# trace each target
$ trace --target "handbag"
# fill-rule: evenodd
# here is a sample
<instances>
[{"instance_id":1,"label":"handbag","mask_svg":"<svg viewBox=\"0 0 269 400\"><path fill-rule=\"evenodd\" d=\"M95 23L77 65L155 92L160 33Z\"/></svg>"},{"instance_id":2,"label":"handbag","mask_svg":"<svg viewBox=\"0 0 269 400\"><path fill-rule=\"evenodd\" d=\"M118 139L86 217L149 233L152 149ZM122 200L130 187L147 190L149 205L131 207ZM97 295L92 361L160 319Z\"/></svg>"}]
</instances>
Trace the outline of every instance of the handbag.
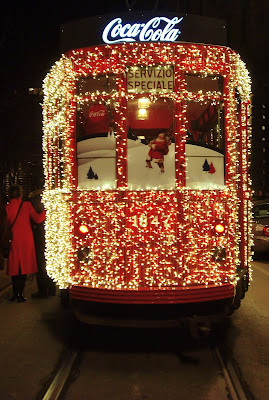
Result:
<instances>
[{"instance_id":1,"label":"handbag","mask_svg":"<svg viewBox=\"0 0 269 400\"><path fill-rule=\"evenodd\" d=\"M5 247L3 252L4 258L8 258L11 247L11 243L13 238L13 235L12 228L18 216L23 202L21 202L21 203L18 210L15 218L13 222L9 227L8 225L7 232L7 246Z\"/></svg>"}]
</instances>

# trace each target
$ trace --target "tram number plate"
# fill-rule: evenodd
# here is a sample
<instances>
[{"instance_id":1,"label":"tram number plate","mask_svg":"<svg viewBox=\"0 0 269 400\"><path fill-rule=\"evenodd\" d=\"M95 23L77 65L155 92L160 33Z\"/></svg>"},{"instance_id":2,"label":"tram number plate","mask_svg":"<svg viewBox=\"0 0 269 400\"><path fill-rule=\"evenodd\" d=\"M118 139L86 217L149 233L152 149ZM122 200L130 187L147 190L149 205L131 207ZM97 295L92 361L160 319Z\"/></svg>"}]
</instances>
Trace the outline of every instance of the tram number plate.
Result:
<instances>
[{"instance_id":1,"label":"tram number plate","mask_svg":"<svg viewBox=\"0 0 269 400\"><path fill-rule=\"evenodd\" d=\"M170 215L151 215L149 216L145 213L143 213L139 215L134 215L130 217L131 223L132 221L132 226L138 228L148 228L152 225L156 227L167 228L171 227L172 223L172 216Z\"/></svg>"}]
</instances>

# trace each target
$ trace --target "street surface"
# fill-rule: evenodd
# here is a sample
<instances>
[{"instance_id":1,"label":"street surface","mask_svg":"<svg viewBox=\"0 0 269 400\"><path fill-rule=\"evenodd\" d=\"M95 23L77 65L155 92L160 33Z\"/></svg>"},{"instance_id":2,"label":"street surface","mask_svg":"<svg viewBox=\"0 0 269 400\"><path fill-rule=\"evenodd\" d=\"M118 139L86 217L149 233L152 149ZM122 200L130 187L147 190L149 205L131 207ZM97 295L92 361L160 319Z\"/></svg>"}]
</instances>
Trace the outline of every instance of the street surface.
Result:
<instances>
[{"instance_id":1,"label":"street surface","mask_svg":"<svg viewBox=\"0 0 269 400\"><path fill-rule=\"evenodd\" d=\"M35 279L31 277L28 281L26 293L27 302L18 304L9 302L6 293L0 298L0 316L1 320L0 341L1 366L0 375L0 400L40 400L44 395L67 348L77 346L82 348L79 364L73 373L73 379L69 382L64 395L64 400L152 400L166 399L170 400L187 399L221 400L227 398L224 383L211 349L210 341L194 342L185 332L175 329L155 329L149 330L98 328L83 326L74 318L70 310L61 307L59 295L45 299L31 299L30 294L36 291ZM227 330L217 340L235 365L250 399L267 400L269 395L269 261L266 256L253 263L253 280L240 309L236 311L230 319Z\"/></svg>"},{"instance_id":2,"label":"street surface","mask_svg":"<svg viewBox=\"0 0 269 400\"><path fill-rule=\"evenodd\" d=\"M244 379L253 393L256 400L264 400L269 399L269 298L269 256L265 255L253 263L253 280L239 310L233 314L231 328L227 337L227 342L232 352L234 358L239 365Z\"/></svg>"}]
</instances>

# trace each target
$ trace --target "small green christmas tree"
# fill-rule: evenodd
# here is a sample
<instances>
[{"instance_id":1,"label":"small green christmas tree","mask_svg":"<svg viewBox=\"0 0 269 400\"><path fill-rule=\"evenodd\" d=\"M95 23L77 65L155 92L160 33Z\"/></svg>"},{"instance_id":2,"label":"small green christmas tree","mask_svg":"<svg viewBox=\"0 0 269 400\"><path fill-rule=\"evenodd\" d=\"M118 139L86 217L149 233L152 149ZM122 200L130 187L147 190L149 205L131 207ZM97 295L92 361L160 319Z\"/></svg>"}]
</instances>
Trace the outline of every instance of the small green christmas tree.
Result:
<instances>
[{"instance_id":1,"label":"small green christmas tree","mask_svg":"<svg viewBox=\"0 0 269 400\"><path fill-rule=\"evenodd\" d=\"M91 166L87 174L87 178L90 179L94 179L94 175L95 175L92 169L92 168Z\"/></svg>"},{"instance_id":2,"label":"small green christmas tree","mask_svg":"<svg viewBox=\"0 0 269 400\"><path fill-rule=\"evenodd\" d=\"M204 171L208 172L210 169L210 167L206 158L205 161L203 165L203 171Z\"/></svg>"}]
</instances>

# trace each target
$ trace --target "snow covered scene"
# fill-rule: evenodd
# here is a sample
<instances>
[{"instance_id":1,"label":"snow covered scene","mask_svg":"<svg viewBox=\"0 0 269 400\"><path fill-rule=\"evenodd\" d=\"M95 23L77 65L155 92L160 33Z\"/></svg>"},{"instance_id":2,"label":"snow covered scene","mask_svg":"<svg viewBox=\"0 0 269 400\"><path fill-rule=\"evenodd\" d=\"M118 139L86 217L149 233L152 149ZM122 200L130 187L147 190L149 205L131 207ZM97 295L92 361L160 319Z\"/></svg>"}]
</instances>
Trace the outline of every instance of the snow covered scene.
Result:
<instances>
[{"instance_id":1,"label":"snow covered scene","mask_svg":"<svg viewBox=\"0 0 269 400\"><path fill-rule=\"evenodd\" d=\"M77 143L78 171L78 188L83 189L116 189L116 140L113 134L106 137L99 137L86 139ZM151 168L147 167L146 158L147 160L150 147L139 140L127 139L127 176L128 188L131 190L142 190L159 189L170 190L175 188L175 146L173 142L170 146L168 154L164 156L164 171L162 172L157 162L151 161ZM224 155L218 152L199 145L186 144L186 186L195 189L211 189L209 188L222 189L224 186Z\"/></svg>"},{"instance_id":2,"label":"snow covered scene","mask_svg":"<svg viewBox=\"0 0 269 400\"><path fill-rule=\"evenodd\" d=\"M217 189L223 189L225 185L224 176L225 178L224 169L224 155L217 151L212 150L208 148L202 146L191 144L186 144L186 186L195 189L208 189L212 188Z\"/></svg>"},{"instance_id":3,"label":"snow covered scene","mask_svg":"<svg viewBox=\"0 0 269 400\"><path fill-rule=\"evenodd\" d=\"M83 189L116 189L116 139L114 134L106 137L98 137L86 139L77 143L78 173L78 188Z\"/></svg>"},{"instance_id":4,"label":"snow covered scene","mask_svg":"<svg viewBox=\"0 0 269 400\"><path fill-rule=\"evenodd\" d=\"M173 143L169 146L169 151L167 155L164 155L164 172L162 173L160 168L156 162L151 161L151 168L147 167L146 161L150 148L149 146L141 142L139 139L136 141L128 139L127 142L127 166L128 188L132 190L143 189L165 189L167 190L175 188L175 147Z\"/></svg>"}]
</instances>

